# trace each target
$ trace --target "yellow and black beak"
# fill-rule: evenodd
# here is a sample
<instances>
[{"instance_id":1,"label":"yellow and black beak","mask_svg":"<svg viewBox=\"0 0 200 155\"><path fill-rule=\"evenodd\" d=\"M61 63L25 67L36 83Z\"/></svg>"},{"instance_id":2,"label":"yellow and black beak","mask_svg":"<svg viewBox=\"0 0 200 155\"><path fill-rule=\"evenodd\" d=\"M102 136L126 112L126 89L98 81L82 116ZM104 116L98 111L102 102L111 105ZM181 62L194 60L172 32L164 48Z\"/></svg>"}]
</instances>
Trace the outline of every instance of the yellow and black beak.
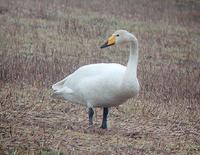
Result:
<instances>
[{"instance_id":1,"label":"yellow and black beak","mask_svg":"<svg viewBox=\"0 0 200 155\"><path fill-rule=\"evenodd\" d=\"M102 45L101 48L104 48L115 44L116 40L115 36L113 35L110 37L109 37L105 44Z\"/></svg>"}]
</instances>

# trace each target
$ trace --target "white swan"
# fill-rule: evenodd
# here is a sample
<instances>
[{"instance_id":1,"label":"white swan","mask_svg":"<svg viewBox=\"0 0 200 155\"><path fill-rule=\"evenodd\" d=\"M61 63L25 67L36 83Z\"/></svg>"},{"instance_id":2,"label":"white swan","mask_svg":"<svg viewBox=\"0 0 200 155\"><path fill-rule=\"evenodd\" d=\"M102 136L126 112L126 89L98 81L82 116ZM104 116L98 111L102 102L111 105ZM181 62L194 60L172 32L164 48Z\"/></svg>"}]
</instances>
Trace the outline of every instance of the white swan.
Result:
<instances>
[{"instance_id":1,"label":"white swan","mask_svg":"<svg viewBox=\"0 0 200 155\"><path fill-rule=\"evenodd\" d=\"M94 113L93 108L98 107L103 107L103 119L101 127L103 129L107 128L107 122L108 108L113 106L117 106L121 104L130 98L134 97L138 94L140 86L137 77L138 52L138 41L134 35L125 30L117 30L108 40L105 44L100 47L103 48L116 44L128 43L130 46L130 54L127 66L122 65L114 63L103 63L86 65L81 67L73 73L64 79L53 85L52 88L54 90L54 94L61 96L65 99L69 101L87 106L89 109L88 113L89 117L89 124L92 126L93 122L92 118Z\"/></svg>"}]
</instances>

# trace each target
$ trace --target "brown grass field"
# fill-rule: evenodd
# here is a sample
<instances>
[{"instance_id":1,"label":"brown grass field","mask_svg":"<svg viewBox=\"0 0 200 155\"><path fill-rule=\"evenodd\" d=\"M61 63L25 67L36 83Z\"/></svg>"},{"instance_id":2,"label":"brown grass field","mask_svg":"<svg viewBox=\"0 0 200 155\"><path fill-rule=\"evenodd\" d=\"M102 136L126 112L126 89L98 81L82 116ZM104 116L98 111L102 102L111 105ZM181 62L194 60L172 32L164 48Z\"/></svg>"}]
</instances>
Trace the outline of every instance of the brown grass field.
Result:
<instances>
[{"instance_id":1,"label":"brown grass field","mask_svg":"<svg viewBox=\"0 0 200 155\"><path fill-rule=\"evenodd\" d=\"M78 154L95 155L173 155L200 155L200 1L196 0L123 0L30 0L0 0L0 154L5 155L9 154L16 155L74 155ZM119 109L112 108L109 119L109 129L103 130L99 128L102 117L102 109L96 109L95 125L89 128L86 108L58 99L51 98L51 85L65 77L84 64L104 62L114 62L126 64L129 54L126 47L122 48L112 47L101 51L100 46L110 34L118 29L125 29L135 34L139 41L140 45L138 76L141 86L140 94L137 99L128 101L120 106Z\"/></svg>"}]
</instances>

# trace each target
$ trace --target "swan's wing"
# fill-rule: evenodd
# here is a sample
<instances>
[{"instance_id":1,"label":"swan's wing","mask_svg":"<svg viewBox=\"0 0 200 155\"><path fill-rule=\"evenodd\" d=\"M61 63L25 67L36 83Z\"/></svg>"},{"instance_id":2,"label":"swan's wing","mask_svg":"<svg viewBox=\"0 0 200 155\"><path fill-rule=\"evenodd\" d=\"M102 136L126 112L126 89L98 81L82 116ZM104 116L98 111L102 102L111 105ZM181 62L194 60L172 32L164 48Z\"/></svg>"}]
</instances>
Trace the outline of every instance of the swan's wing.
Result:
<instances>
[{"instance_id":1,"label":"swan's wing","mask_svg":"<svg viewBox=\"0 0 200 155\"><path fill-rule=\"evenodd\" d=\"M99 75L102 76L108 73L108 72L112 72L114 70L119 69L123 69L126 67L119 64L111 63L107 64L103 63L98 63L100 64L94 64L86 65L82 67L81 67L73 73L68 76L62 80L53 85L52 88L55 91L57 91L63 88L64 87L68 87L69 91L68 89L69 92L73 91L73 89L78 83L82 79L87 77L91 77Z\"/></svg>"},{"instance_id":2,"label":"swan's wing","mask_svg":"<svg viewBox=\"0 0 200 155\"><path fill-rule=\"evenodd\" d=\"M69 75L69 76L53 85L52 88L55 92L55 94L63 96L67 99L71 98L70 101L73 101L78 99L80 102L84 100L83 95L85 98L85 93L83 93L88 91L88 90L94 93L94 90L100 88L99 85L101 86L111 84L108 79L112 80L112 76L114 76L115 72L117 77L118 75L120 76L125 69L126 67L119 64L113 64L115 63L106 64L102 63L100 64L94 64L88 65L81 67L73 73Z\"/></svg>"},{"instance_id":3,"label":"swan's wing","mask_svg":"<svg viewBox=\"0 0 200 155\"><path fill-rule=\"evenodd\" d=\"M80 90L80 95L81 93L83 97L84 95L84 100L88 101L92 103L94 107L98 106L102 106L104 104L110 106L116 104L122 103L124 101L123 94L122 94L120 89L121 83L123 79L123 75L125 74L125 67L116 67L109 68L109 66L107 66L107 72L100 73L93 76L89 76L82 79L79 84L77 90Z\"/></svg>"}]
</instances>

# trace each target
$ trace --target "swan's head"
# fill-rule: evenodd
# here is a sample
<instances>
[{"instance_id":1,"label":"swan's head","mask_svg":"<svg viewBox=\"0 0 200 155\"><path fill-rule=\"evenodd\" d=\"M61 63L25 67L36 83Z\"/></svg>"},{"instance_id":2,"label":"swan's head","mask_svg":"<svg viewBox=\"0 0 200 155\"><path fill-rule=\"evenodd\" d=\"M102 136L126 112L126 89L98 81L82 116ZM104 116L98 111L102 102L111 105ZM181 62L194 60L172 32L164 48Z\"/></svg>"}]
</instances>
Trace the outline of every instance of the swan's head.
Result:
<instances>
[{"instance_id":1,"label":"swan's head","mask_svg":"<svg viewBox=\"0 0 200 155\"><path fill-rule=\"evenodd\" d=\"M103 48L117 44L115 45L117 45L129 43L129 42L137 40L134 35L129 32L125 30L118 30L114 32L108 39L105 43L106 44L104 44L100 47Z\"/></svg>"}]
</instances>

